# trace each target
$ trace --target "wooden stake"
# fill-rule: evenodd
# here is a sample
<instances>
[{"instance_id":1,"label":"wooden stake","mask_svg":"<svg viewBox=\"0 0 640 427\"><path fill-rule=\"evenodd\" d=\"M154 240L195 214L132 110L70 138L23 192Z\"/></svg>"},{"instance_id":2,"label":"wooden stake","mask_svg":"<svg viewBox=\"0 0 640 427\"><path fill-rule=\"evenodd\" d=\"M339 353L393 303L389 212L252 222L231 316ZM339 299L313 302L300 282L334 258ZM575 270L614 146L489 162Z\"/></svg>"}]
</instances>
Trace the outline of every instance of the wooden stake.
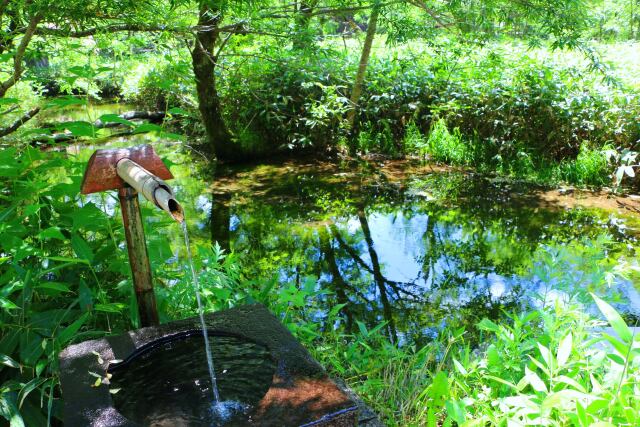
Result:
<instances>
[{"instance_id":1,"label":"wooden stake","mask_svg":"<svg viewBox=\"0 0 640 427\"><path fill-rule=\"evenodd\" d=\"M156 302L153 286L151 269L147 251L142 220L137 191L128 185L119 189L119 198L121 206L133 283L137 301L141 327L154 326L159 324Z\"/></svg>"}]
</instances>

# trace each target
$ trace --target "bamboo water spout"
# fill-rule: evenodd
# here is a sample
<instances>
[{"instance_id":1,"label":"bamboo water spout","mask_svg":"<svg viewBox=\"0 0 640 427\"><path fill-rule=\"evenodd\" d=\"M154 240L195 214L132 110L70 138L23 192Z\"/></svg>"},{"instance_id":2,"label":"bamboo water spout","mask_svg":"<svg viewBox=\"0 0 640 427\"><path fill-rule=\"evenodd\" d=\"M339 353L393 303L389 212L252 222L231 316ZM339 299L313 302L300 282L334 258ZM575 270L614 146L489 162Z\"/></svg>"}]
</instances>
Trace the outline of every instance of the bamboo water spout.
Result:
<instances>
[{"instance_id":1,"label":"bamboo water spout","mask_svg":"<svg viewBox=\"0 0 640 427\"><path fill-rule=\"evenodd\" d=\"M116 169L119 176L128 184L147 199L166 212L181 224L184 220L184 213L181 206L176 200L170 187L161 179L157 177L129 158L121 158L116 165Z\"/></svg>"},{"instance_id":2,"label":"bamboo water spout","mask_svg":"<svg viewBox=\"0 0 640 427\"><path fill-rule=\"evenodd\" d=\"M163 180L174 178L150 144L121 149L113 149L97 150L90 159L83 179L81 193L87 194L117 189L121 208L129 258L141 327L150 326L159 324L151 271L144 233L144 228L138 198L138 192L179 222L184 222L184 214L182 208L175 198L171 189Z\"/></svg>"}]
</instances>

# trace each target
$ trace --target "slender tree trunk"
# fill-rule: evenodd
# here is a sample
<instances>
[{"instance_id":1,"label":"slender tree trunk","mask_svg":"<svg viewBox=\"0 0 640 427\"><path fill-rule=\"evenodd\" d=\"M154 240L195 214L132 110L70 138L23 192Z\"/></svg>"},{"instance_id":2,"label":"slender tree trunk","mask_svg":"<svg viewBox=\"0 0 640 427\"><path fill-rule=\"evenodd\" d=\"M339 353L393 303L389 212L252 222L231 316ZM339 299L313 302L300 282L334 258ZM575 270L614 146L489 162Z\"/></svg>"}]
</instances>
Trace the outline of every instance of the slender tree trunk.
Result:
<instances>
[{"instance_id":1,"label":"slender tree trunk","mask_svg":"<svg viewBox=\"0 0 640 427\"><path fill-rule=\"evenodd\" d=\"M393 343L397 343L397 331L390 301L387 294L386 281L382 273L378 257L376 253L367 219L364 210L360 209L358 212L358 216L365 239L371 260L374 278L380 294L380 299L383 306L383 313L384 317L387 322L387 328L389 336Z\"/></svg>"},{"instance_id":2,"label":"slender tree trunk","mask_svg":"<svg viewBox=\"0 0 640 427\"><path fill-rule=\"evenodd\" d=\"M222 12L214 1L203 0L200 5L198 24L200 30L196 34L194 47L191 53L200 113L206 130L208 142L207 152L213 158L223 159L233 157L233 150L231 144L231 136L224 122L222 115L222 110L216 86L215 70L217 63L217 59L214 54L214 48L218 33L217 29L222 19Z\"/></svg>"},{"instance_id":3,"label":"slender tree trunk","mask_svg":"<svg viewBox=\"0 0 640 427\"><path fill-rule=\"evenodd\" d=\"M359 65L352 91L350 99L350 103L352 108L347 114L347 118L349 129L352 129L354 124L358 108L358 103L360 99L365 76L369 61L372 45L375 35L377 26L377 22L379 14L379 9L374 7L370 16L363 48Z\"/></svg>"},{"instance_id":4,"label":"slender tree trunk","mask_svg":"<svg viewBox=\"0 0 640 427\"><path fill-rule=\"evenodd\" d=\"M320 246L332 278L332 284L339 304L345 304L342 310L346 317L346 332L349 333L353 330L353 324L354 320L350 308L350 301L348 298L345 290L349 288L349 286L341 275L337 262L334 248L333 248L329 233L324 228L319 231L320 235Z\"/></svg>"}]
</instances>

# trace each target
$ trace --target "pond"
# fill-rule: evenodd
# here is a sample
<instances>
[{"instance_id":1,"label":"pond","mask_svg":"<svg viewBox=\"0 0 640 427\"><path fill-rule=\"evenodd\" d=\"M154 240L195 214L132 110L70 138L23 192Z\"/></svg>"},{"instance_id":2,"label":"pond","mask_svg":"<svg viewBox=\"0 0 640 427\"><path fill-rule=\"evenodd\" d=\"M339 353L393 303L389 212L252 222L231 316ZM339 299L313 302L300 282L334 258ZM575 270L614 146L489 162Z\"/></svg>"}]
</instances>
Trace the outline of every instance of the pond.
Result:
<instances>
[{"instance_id":1,"label":"pond","mask_svg":"<svg viewBox=\"0 0 640 427\"><path fill-rule=\"evenodd\" d=\"M293 300L301 295L314 295L302 309L323 328L341 327L352 332L359 321L370 329L384 321L383 331L397 344L421 344L431 340L446 325L473 325L484 317L497 318L524 307L534 307L566 300L572 294L575 301L588 301L588 291L606 295L632 322L640 318L640 285L632 280L610 275L620 256L633 260L637 249L638 219L613 208L616 203L603 196L596 202L576 192L551 192L527 183L478 175L472 172L407 161L279 161L266 164L219 168L215 178L175 144L139 134L134 142L121 138L114 145L131 145L150 140L162 157L168 160L176 179L170 182L187 213L190 230L195 242L217 242L224 250L238 253L245 278L266 281L275 277L278 292L288 293ZM97 147L69 148L85 160ZM329 324L325 320L332 309L340 314L340 322ZM179 251L179 236L175 230L173 253Z\"/></svg>"}]
</instances>

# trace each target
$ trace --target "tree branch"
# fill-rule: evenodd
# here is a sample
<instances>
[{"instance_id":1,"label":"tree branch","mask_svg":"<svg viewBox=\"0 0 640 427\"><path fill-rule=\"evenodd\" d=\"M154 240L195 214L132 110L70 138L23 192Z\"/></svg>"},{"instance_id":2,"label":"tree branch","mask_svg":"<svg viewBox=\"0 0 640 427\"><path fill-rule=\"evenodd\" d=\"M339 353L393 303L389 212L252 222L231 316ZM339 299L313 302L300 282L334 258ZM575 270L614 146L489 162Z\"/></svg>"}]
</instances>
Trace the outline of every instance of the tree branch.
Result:
<instances>
[{"instance_id":1,"label":"tree branch","mask_svg":"<svg viewBox=\"0 0 640 427\"><path fill-rule=\"evenodd\" d=\"M423 0L408 0L409 3L427 12L440 26L445 28L449 26L451 25L443 21L441 17L440 17L430 8L427 5Z\"/></svg>"},{"instance_id":2,"label":"tree branch","mask_svg":"<svg viewBox=\"0 0 640 427\"><path fill-rule=\"evenodd\" d=\"M0 137L6 136L14 132L32 118L40 111L40 107L36 107L26 113L12 124L6 128L0 129Z\"/></svg>"},{"instance_id":3,"label":"tree branch","mask_svg":"<svg viewBox=\"0 0 640 427\"><path fill-rule=\"evenodd\" d=\"M65 37L78 38L87 37L102 33L131 32L160 32L183 33L192 33L213 31L217 33L222 33L245 34L251 32L247 27L247 23L244 21L216 28L211 26L201 25L182 27L173 27L165 25L155 25L124 23L107 25L103 27L97 27L74 30L67 28L39 27L34 34L60 37ZM26 33L27 28L22 28L15 31L16 34Z\"/></svg>"},{"instance_id":4,"label":"tree branch","mask_svg":"<svg viewBox=\"0 0 640 427\"><path fill-rule=\"evenodd\" d=\"M110 33L127 31L134 32L161 32L165 31L172 32L191 32L193 31L192 27L170 27L163 25L129 24L114 24L103 27L96 27L73 31L69 29L41 27L36 32L37 35L45 35L63 37L81 38L95 35L101 33Z\"/></svg>"},{"instance_id":5,"label":"tree branch","mask_svg":"<svg viewBox=\"0 0 640 427\"><path fill-rule=\"evenodd\" d=\"M18 81L22 74L24 69L22 61L27 47L35 32L38 24L42 18L42 14L37 14L32 17L13 58L14 62L13 68L13 72L9 78L0 84L0 98L5 96L7 90L13 86Z\"/></svg>"}]
</instances>

